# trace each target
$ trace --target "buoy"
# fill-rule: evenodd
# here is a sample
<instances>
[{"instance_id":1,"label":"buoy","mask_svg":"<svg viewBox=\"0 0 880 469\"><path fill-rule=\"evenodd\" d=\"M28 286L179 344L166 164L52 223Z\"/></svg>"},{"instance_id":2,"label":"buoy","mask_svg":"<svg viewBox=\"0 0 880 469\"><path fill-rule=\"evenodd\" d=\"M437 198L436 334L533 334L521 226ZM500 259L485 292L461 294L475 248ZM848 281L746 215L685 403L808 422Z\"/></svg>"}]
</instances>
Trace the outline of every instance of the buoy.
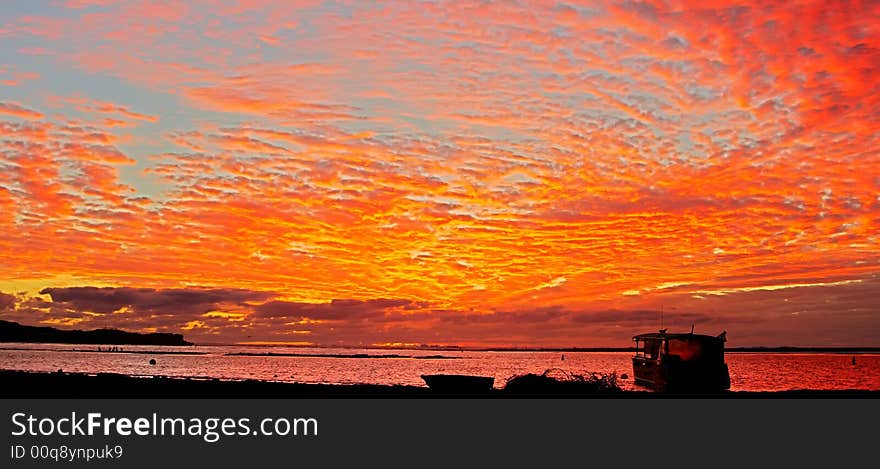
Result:
<instances>
[{"instance_id":1,"label":"buoy","mask_svg":"<svg viewBox=\"0 0 880 469\"><path fill-rule=\"evenodd\" d=\"M150 359L149 362L150 365L156 365L156 360L154 359Z\"/></svg>"}]
</instances>

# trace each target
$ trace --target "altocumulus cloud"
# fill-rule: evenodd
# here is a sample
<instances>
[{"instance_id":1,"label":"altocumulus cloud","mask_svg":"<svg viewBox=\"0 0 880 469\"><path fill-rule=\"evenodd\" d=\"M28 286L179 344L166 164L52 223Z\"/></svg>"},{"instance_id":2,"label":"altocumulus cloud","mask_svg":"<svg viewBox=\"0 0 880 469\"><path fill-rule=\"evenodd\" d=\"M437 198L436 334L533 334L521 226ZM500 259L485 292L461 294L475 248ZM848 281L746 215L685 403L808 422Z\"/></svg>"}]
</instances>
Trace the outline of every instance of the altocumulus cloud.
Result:
<instances>
[{"instance_id":1,"label":"altocumulus cloud","mask_svg":"<svg viewBox=\"0 0 880 469\"><path fill-rule=\"evenodd\" d=\"M413 310L428 307L423 303L400 299L379 299L365 300L335 299L328 303L305 303L281 301L272 301L256 306L255 310L258 316L269 318L305 318L325 320L336 320L375 317L384 315L386 311L394 309Z\"/></svg>"},{"instance_id":2,"label":"altocumulus cloud","mask_svg":"<svg viewBox=\"0 0 880 469\"><path fill-rule=\"evenodd\" d=\"M112 313L127 308L132 312L153 315L180 315L199 314L218 309L225 305L247 306L251 302L261 302L277 296L275 292L265 292L242 289L218 288L198 288L164 289L118 287L67 287L65 288L45 288L39 293L50 295L54 303L62 303L75 310L104 314Z\"/></svg>"}]
</instances>

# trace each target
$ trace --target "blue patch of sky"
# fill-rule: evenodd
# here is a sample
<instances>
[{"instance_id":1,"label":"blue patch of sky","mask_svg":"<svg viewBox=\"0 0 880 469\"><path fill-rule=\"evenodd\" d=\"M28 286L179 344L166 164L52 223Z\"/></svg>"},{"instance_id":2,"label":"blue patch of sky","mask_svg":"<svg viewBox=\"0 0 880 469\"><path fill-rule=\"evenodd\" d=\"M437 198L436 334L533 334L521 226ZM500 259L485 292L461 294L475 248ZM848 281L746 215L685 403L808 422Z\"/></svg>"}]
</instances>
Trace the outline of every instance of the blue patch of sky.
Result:
<instances>
[{"instance_id":1,"label":"blue patch of sky","mask_svg":"<svg viewBox=\"0 0 880 469\"><path fill-rule=\"evenodd\" d=\"M697 100L707 102L715 100L721 96L720 92L711 88L699 85L695 83L690 83L685 86L685 90L690 97Z\"/></svg>"},{"instance_id":2,"label":"blue patch of sky","mask_svg":"<svg viewBox=\"0 0 880 469\"><path fill-rule=\"evenodd\" d=\"M580 17L587 19L588 18L598 17L599 16L605 14L605 8L600 5L589 5L571 4L566 3L558 5L557 9L572 9L576 11Z\"/></svg>"},{"instance_id":3,"label":"blue patch of sky","mask_svg":"<svg viewBox=\"0 0 880 469\"><path fill-rule=\"evenodd\" d=\"M119 130L134 137L131 141L118 144L119 149L138 163L134 165L119 165L120 182L131 186L141 195L156 197L165 189L154 179L144 174L143 170L155 164L147 157L155 154L177 151L181 149L162 137L170 131L194 128L197 122L208 120L219 125L231 125L239 121L241 116L218 113L208 113L188 107L181 97L135 86L118 78L105 75L89 73L71 66L59 64L54 56L20 54L13 52L14 62L17 71L39 73L41 78L12 87L4 87L4 100L20 102L24 106L46 114L49 119L56 113L75 119L96 118L70 106L60 109L48 107L48 96L75 97L114 103L138 113L160 117L157 122L135 120L136 127Z\"/></svg>"},{"instance_id":4,"label":"blue patch of sky","mask_svg":"<svg viewBox=\"0 0 880 469\"><path fill-rule=\"evenodd\" d=\"M11 21L15 21L24 16L49 16L63 18L75 18L80 16L84 10L64 8L60 7L59 0L11 0L3 2L3 6L0 9L0 24L7 24Z\"/></svg>"}]
</instances>

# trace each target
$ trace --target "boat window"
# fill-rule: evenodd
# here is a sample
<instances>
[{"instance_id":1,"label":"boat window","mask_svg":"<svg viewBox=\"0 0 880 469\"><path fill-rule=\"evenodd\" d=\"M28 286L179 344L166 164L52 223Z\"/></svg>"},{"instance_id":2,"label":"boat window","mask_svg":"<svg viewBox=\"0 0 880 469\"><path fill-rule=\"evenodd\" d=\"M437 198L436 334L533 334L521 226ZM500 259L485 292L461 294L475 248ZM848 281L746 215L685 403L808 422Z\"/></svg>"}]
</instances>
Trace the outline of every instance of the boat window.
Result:
<instances>
[{"instance_id":1,"label":"boat window","mask_svg":"<svg viewBox=\"0 0 880 469\"><path fill-rule=\"evenodd\" d=\"M702 356L702 350L699 342L693 340L683 339L670 339L668 345L668 354L677 356L684 361L699 360Z\"/></svg>"},{"instance_id":2,"label":"boat window","mask_svg":"<svg viewBox=\"0 0 880 469\"><path fill-rule=\"evenodd\" d=\"M661 341L657 340L651 340L649 339L644 341L640 351L645 356L652 359L656 359L660 353L660 349Z\"/></svg>"}]
</instances>

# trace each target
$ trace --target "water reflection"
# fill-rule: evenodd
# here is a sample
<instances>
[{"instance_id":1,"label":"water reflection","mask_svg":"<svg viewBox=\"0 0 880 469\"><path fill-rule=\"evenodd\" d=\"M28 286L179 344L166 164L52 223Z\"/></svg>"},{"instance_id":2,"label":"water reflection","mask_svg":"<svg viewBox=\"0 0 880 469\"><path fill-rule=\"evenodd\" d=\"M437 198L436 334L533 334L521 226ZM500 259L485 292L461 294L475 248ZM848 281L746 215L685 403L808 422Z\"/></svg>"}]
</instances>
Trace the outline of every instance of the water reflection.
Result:
<instances>
[{"instance_id":1,"label":"water reflection","mask_svg":"<svg viewBox=\"0 0 880 469\"><path fill-rule=\"evenodd\" d=\"M35 371L56 371L96 373L107 372L143 376L207 377L229 379L252 379L310 383L352 383L423 385L421 374L466 374L495 376L495 387L503 387L507 378L524 373L540 373L549 368L557 368L574 373L593 371L629 376L618 381L624 389L637 389L632 380L631 354L624 352L565 352L565 360L556 352L495 352L412 350L398 351L321 348L233 346L159 347L147 346L122 346L120 351L105 351L111 346L95 346L60 344L4 344L0 352L0 368ZM731 377L731 390L768 391L799 389L859 389L880 390L880 354L859 354L856 364L852 365L852 355L834 354L729 353L726 357ZM391 355L404 356L392 358L351 358L352 355ZM296 354L301 356L264 356L230 355L238 353L267 354ZM150 353L159 349L165 354ZM339 358L332 355L345 355L349 358ZM166 352L179 352L188 354L170 354Z\"/></svg>"}]
</instances>

